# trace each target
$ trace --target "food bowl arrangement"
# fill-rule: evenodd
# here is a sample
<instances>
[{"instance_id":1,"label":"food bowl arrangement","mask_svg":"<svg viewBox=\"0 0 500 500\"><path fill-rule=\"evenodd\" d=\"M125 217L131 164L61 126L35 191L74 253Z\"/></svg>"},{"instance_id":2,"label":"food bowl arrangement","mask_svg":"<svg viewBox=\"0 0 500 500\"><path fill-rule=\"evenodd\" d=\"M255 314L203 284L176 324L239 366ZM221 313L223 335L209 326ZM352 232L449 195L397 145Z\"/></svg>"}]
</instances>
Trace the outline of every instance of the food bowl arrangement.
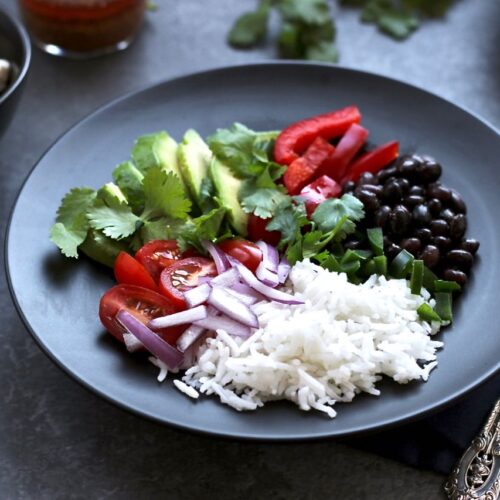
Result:
<instances>
[{"instance_id":1,"label":"food bowl arrangement","mask_svg":"<svg viewBox=\"0 0 500 500\"><path fill-rule=\"evenodd\" d=\"M31 48L29 38L26 32L19 22L12 18L7 12L0 8L0 138L10 122L18 102L25 79L28 72L31 56Z\"/></svg>"}]
</instances>

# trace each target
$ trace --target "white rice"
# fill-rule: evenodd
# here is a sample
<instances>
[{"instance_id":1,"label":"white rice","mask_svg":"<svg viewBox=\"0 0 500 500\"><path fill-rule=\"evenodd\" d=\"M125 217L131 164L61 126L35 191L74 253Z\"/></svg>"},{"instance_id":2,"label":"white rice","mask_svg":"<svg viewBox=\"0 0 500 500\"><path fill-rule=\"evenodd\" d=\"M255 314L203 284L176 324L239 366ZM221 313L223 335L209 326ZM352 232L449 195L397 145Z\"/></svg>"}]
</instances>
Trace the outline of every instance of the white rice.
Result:
<instances>
[{"instance_id":1,"label":"white rice","mask_svg":"<svg viewBox=\"0 0 500 500\"><path fill-rule=\"evenodd\" d=\"M430 372L437 364L435 353L443 344L429 337L439 330L439 323L430 324L418 318L417 308L431 297L425 289L421 295L412 295L405 280L387 280L383 277L372 276L365 284L357 285L349 283L345 274L330 272L306 260L294 265L287 283L293 293L306 302L302 305L291 306L270 302L261 302L253 306L261 327L248 339L235 338L220 329L214 338L209 338L201 346L193 365L185 373L182 379L186 385L202 393L217 395L222 402L238 410L253 410L271 400L288 399L304 410L317 409L332 418L337 414L332 407L337 401L350 402L360 391L379 396L376 384L384 374L402 385L412 380L427 380ZM176 384L179 389L190 395L183 385Z\"/></svg>"}]
</instances>

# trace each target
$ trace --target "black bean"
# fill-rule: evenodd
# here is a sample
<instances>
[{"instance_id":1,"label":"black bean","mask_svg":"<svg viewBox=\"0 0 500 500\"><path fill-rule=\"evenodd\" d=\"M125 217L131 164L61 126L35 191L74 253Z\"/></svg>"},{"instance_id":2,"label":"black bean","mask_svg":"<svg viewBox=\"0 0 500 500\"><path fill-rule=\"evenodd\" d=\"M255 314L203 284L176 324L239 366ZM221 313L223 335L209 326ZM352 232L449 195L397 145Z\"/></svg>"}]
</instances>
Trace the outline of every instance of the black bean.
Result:
<instances>
[{"instance_id":1,"label":"black bean","mask_svg":"<svg viewBox=\"0 0 500 500\"><path fill-rule=\"evenodd\" d=\"M449 223L442 219L436 219L430 222L430 227L431 231L434 236L445 236L449 234L450 230Z\"/></svg>"},{"instance_id":2,"label":"black bean","mask_svg":"<svg viewBox=\"0 0 500 500\"><path fill-rule=\"evenodd\" d=\"M440 252L444 253L450 249L452 243L449 237L439 235L439 236L434 237L433 241L434 245L438 247L440 251Z\"/></svg>"},{"instance_id":3,"label":"black bean","mask_svg":"<svg viewBox=\"0 0 500 500\"><path fill-rule=\"evenodd\" d=\"M386 182L383 189L382 196L385 202L390 203L396 203L400 201L402 197L402 190L400 186L396 180L392 181Z\"/></svg>"},{"instance_id":4,"label":"black bean","mask_svg":"<svg viewBox=\"0 0 500 500\"><path fill-rule=\"evenodd\" d=\"M431 198L427 203L429 210L433 216L437 216L441 211L442 209L442 205L440 201L439 200L435 198Z\"/></svg>"},{"instance_id":5,"label":"black bean","mask_svg":"<svg viewBox=\"0 0 500 500\"><path fill-rule=\"evenodd\" d=\"M461 242L459 246L460 248L469 252L473 255L475 255L480 245L479 241L478 241L474 239L466 239Z\"/></svg>"},{"instance_id":6,"label":"black bean","mask_svg":"<svg viewBox=\"0 0 500 500\"><path fill-rule=\"evenodd\" d=\"M366 210L370 212L375 212L379 208L380 204L376 194L370 191L365 189L361 189L360 191L356 193L357 198L364 204Z\"/></svg>"},{"instance_id":7,"label":"black bean","mask_svg":"<svg viewBox=\"0 0 500 500\"><path fill-rule=\"evenodd\" d=\"M393 243L391 243L385 251L385 253L389 260L393 260L400 252L401 251L401 247L400 246Z\"/></svg>"},{"instance_id":8,"label":"black bean","mask_svg":"<svg viewBox=\"0 0 500 500\"><path fill-rule=\"evenodd\" d=\"M400 186L403 193L405 193L409 191L410 186L410 182L405 178L401 178L397 179L397 181Z\"/></svg>"},{"instance_id":9,"label":"black bean","mask_svg":"<svg viewBox=\"0 0 500 500\"><path fill-rule=\"evenodd\" d=\"M365 190L371 191L379 197L381 194L383 189L381 185L369 184L365 184L361 187Z\"/></svg>"},{"instance_id":10,"label":"black bean","mask_svg":"<svg viewBox=\"0 0 500 500\"><path fill-rule=\"evenodd\" d=\"M440 218L450 222L455 215L455 214L451 209L447 208L443 210L442 210L439 215Z\"/></svg>"},{"instance_id":11,"label":"black bean","mask_svg":"<svg viewBox=\"0 0 500 500\"><path fill-rule=\"evenodd\" d=\"M385 168L378 172L377 176L377 180L382 183L384 183L389 177L397 175L397 170L395 166L390 166L392 167Z\"/></svg>"},{"instance_id":12,"label":"black bean","mask_svg":"<svg viewBox=\"0 0 500 500\"><path fill-rule=\"evenodd\" d=\"M372 184L375 180L375 175L370 172L364 172L360 177L358 181L358 185L368 184Z\"/></svg>"},{"instance_id":13,"label":"black bean","mask_svg":"<svg viewBox=\"0 0 500 500\"><path fill-rule=\"evenodd\" d=\"M424 249L420 255L420 257L424 262L425 265L430 269L434 268L439 262L440 258L440 254L439 250L436 246L432 245L427 245Z\"/></svg>"},{"instance_id":14,"label":"black bean","mask_svg":"<svg viewBox=\"0 0 500 500\"><path fill-rule=\"evenodd\" d=\"M398 171L405 177L411 178L416 176L417 170L420 166L421 162L412 157L403 157L397 166Z\"/></svg>"},{"instance_id":15,"label":"black bean","mask_svg":"<svg viewBox=\"0 0 500 500\"><path fill-rule=\"evenodd\" d=\"M442 169L440 164L433 159L428 158L424 160L424 161L418 171L419 179L424 183L431 183L436 181L441 175Z\"/></svg>"},{"instance_id":16,"label":"black bean","mask_svg":"<svg viewBox=\"0 0 500 500\"><path fill-rule=\"evenodd\" d=\"M429 198L436 198L443 202L448 202L451 198L451 190L443 186L439 183L433 183L428 186L427 190L427 194Z\"/></svg>"},{"instance_id":17,"label":"black bean","mask_svg":"<svg viewBox=\"0 0 500 500\"><path fill-rule=\"evenodd\" d=\"M417 230L416 230L414 235L418 238L424 243L426 243L430 241L432 237L432 233L430 229L426 228L421 228Z\"/></svg>"},{"instance_id":18,"label":"black bean","mask_svg":"<svg viewBox=\"0 0 500 500\"><path fill-rule=\"evenodd\" d=\"M454 281L460 285L460 286L464 286L467 282L468 279L466 274L461 271L453 269L446 269L443 273L443 277L445 280Z\"/></svg>"},{"instance_id":19,"label":"black bean","mask_svg":"<svg viewBox=\"0 0 500 500\"><path fill-rule=\"evenodd\" d=\"M450 264L462 270L468 270L472 265L474 259L471 253L465 250L459 249L455 249L450 251L446 254L446 258Z\"/></svg>"},{"instance_id":20,"label":"black bean","mask_svg":"<svg viewBox=\"0 0 500 500\"><path fill-rule=\"evenodd\" d=\"M420 186L416 185L414 185L410 187L410 189L409 194L412 195L423 196L421 197L425 196L426 193L424 188Z\"/></svg>"},{"instance_id":21,"label":"black bean","mask_svg":"<svg viewBox=\"0 0 500 500\"><path fill-rule=\"evenodd\" d=\"M456 191L455 190L451 190L451 205L456 213L460 213L464 214L467 212L467 208L465 203L463 199L460 194Z\"/></svg>"},{"instance_id":22,"label":"black bean","mask_svg":"<svg viewBox=\"0 0 500 500\"><path fill-rule=\"evenodd\" d=\"M410 195L405 198L404 198L403 202L407 207L411 209L417 205L422 204L423 204L425 200L422 196L414 195Z\"/></svg>"},{"instance_id":23,"label":"black bean","mask_svg":"<svg viewBox=\"0 0 500 500\"><path fill-rule=\"evenodd\" d=\"M351 192L355 190L356 185L354 181L349 181L345 183L343 187L345 193L346 192Z\"/></svg>"},{"instance_id":24,"label":"black bean","mask_svg":"<svg viewBox=\"0 0 500 500\"><path fill-rule=\"evenodd\" d=\"M428 208L425 204L421 204L414 207L412 213L412 217L415 225L422 227L428 225L431 220L431 215Z\"/></svg>"},{"instance_id":25,"label":"black bean","mask_svg":"<svg viewBox=\"0 0 500 500\"><path fill-rule=\"evenodd\" d=\"M465 214L458 214L453 217L450 222L450 235L452 239L458 240L462 238L466 230L467 226L467 220Z\"/></svg>"},{"instance_id":26,"label":"black bean","mask_svg":"<svg viewBox=\"0 0 500 500\"><path fill-rule=\"evenodd\" d=\"M389 219L389 217L391 213L391 209L388 205L384 205L379 208L375 214L375 221L376 225L382 228L384 228L386 225Z\"/></svg>"},{"instance_id":27,"label":"black bean","mask_svg":"<svg viewBox=\"0 0 500 500\"><path fill-rule=\"evenodd\" d=\"M417 255L420 250L422 246L421 242L418 238L412 237L411 238L407 238L401 241L400 246L415 256Z\"/></svg>"},{"instance_id":28,"label":"black bean","mask_svg":"<svg viewBox=\"0 0 500 500\"><path fill-rule=\"evenodd\" d=\"M405 206L401 205L397 205L392 211L390 218L390 227L393 234L397 235L401 235L406 234L408 230L411 223L411 215L409 211Z\"/></svg>"}]
</instances>

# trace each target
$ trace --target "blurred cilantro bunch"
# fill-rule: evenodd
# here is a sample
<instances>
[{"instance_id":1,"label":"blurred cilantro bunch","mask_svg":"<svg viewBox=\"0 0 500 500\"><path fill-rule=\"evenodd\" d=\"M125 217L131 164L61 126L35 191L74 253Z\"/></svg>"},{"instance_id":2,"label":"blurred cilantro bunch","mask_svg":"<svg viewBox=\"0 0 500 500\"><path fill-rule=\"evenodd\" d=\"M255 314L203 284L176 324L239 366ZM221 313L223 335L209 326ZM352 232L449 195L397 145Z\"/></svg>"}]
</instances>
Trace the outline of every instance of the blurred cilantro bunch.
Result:
<instances>
[{"instance_id":1,"label":"blurred cilantro bunch","mask_svg":"<svg viewBox=\"0 0 500 500\"><path fill-rule=\"evenodd\" d=\"M305 59L330 62L337 62L339 55L335 43L336 29L327 0L260 0L255 11L248 12L240 16L233 25L228 35L229 44L237 48L251 48L263 42L267 36L270 12L274 9L281 16L281 26L277 42L280 57L295 59ZM375 24L382 32L398 40L406 39L426 18L442 17L455 0L338 0L341 6L361 9L360 18L362 22Z\"/></svg>"}]
</instances>

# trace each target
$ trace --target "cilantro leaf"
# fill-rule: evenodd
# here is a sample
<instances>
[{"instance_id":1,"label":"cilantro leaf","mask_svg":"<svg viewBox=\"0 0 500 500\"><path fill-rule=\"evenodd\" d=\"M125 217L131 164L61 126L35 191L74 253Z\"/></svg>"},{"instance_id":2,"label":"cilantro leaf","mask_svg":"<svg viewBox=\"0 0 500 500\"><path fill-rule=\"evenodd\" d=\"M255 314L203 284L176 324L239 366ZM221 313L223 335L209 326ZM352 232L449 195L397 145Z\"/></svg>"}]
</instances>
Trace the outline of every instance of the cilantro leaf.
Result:
<instances>
[{"instance_id":1,"label":"cilantro leaf","mask_svg":"<svg viewBox=\"0 0 500 500\"><path fill-rule=\"evenodd\" d=\"M347 216L342 226L339 230L339 233L342 237L355 231L355 226L354 222L362 219L364 215L363 204L358 199L351 195L345 194L340 199L332 198L325 201L318 206L312 215L312 219L320 230L324 232L328 232L335 228L341 219L345 216Z\"/></svg>"},{"instance_id":2,"label":"cilantro leaf","mask_svg":"<svg viewBox=\"0 0 500 500\"><path fill-rule=\"evenodd\" d=\"M229 129L218 129L215 134L208 137L207 141L213 153L230 168L237 177L246 177L253 174L248 172L248 167L254 163L253 149L256 136L254 131L239 123L234 123Z\"/></svg>"},{"instance_id":3,"label":"cilantro leaf","mask_svg":"<svg viewBox=\"0 0 500 500\"><path fill-rule=\"evenodd\" d=\"M303 23L307 25L321 25L330 22L331 18L327 0L279 0L278 7L280 12L284 20L291 22L296 22Z\"/></svg>"},{"instance_id":4,"label":"cilantro leaf","mask_svg":"<svg viewBox=\"0 0 500 500\"><path fill-rule=\"evenodd\" d=\"M96 196L96 192L89 188L76 188L67 193L63 199L57 211L56 222L52 227L50 231L50 240L58 246L63 254L68 257L78 258L77 248L85 240L89 227L89 223L87 219L86 212L88 208L94 201Z\"/></svg>"},{"instance_id":5,"label":"cilantro leaf","mask_svg":"<svg viewBox=\"0 0 500 500\"><path fill-rule=\"evenodd\" d=\"M81 216L85 214L87 209L93 202L96 196L96 192L90 188L74 188L64 196L57 211L56 221L70 227L76 223L78 226L81 221Z\"/></svg>"},{"instance_id":6,"label":"cilantro leaf","mask_svg":"<svg viewBox=\"0 0 500 500\"><path fill-rule=\"evenodd\" d=\"M188 248L193 247L202 253L206 253L202 242L205 240L212 241L216 241L219 237L227 211L223 206L212 210L208 213L190 220L183 225L182 230L177 237L178 244L181 251L184 251Z\"/></svg>"},{"instance_id":7,"label":"cilantro leaf","mask_svg":"<svg viewBox=\"0 0 500 500\"><path fill-rule=\"evenodd\" d=\"M269 162L270 159L273 158L273 153L275 141L281 131L269 131L267 132L257 132L255 138L252 151L254 158L263 163Z\"/></svg>"},{"instance_id":8,"label":"cilantro leaf","mask_svg":"<svg viewBox=\"0 0 500 500\"><path fill-rule=\"evenodd\" d=\"M306 213L305 208L303 204L293 205L289 199L280 203L275 209L275 213L272 220L267 224L266 229L270 231L278 230L281 234L281 238L279 247L282 248L288 244L293 242L300 238L301 228L309 223Z\"/></svg>"},{"instance_id":9,"label":"cilantro leaf","mask_svg":"<svg viewBox=\"0 0 500 500\"><path fill-rule=\"evenodd\" d=\"M246 48L254 46L265 39L267 32L267 28L270 6L270 0L262 0L256 11L243 14L236 20L228 35L228 41L233 47L242 48Z\"/></svg>"},{"instance_id":10,"label":"cilantro leaf","mask_svg":"<svg viewBox=\"0 0 500 500\"><path fill-rule=\"evenodd\" d=\"M327 41L323 41L311 46L306 50L305 56L307 60L311 60L327 62L338 62L339 56L338 50L333 42Z\"/></svg>"},{"instance_id":11,"label":"cilantro leaf","mask_svg":"<svg viewBox=\"0 0 500 500\"><path fill-rule=\"evenodd\" d=\"M145 221L140 230L140 236L143 244L144 244L152 240L165 240L176 239L182 232L185 223L177 219L173 219L162 217L153 221Z\"/></svg>"},{"instance_id":12,"label":"cilantro leaf","mask_svg":"<svg viewBox=\"0 0 500 500\"><path fill-rule=\"evenodd\" d=\"M78 258L77 248L85 239L88 231L88 227L80 227L74 226L69 228L59 221L50 228L50 240L58 246L63 254L67 257Z\"/></svg>"},{"instance_id":13,"label":"cilantro leaf","mask_svg":"<svg viewBox=\"0 0 500 500\"><path fill-rule=\"evenodd\" d=\"M143 209L144 203L144 194L142 186L144 175L134 166L132 162L128 161L119 164L113 171L112 175L114 181L125 195L129 204L134 212L138 213Z\"/></svg>"},{"instance_id":14,"label":"cilantro leaf","mask_svg":"<svg viewBox=\"0 0 500 500\"><path fill-rule=\"evenodd\" d=\"M266 219L272 217L273 214L276 208L282 201L286 201L288 196L278 189L268 188L261 188L253 191L253 193L243 198L241 204L244 211L248 213L252 213L259 217Z\"/></svg>"},{"instance_id":15,"label":"cilantro leaf","mask_svg":"<svg viewBox=\"0 0 500 500\"><path fill-rule=\"evenodd\" d=\"M221 205L216 197L216 193L215 186L210 176L206 176L202 181L199 196L201 209L205 212L209 211Z\"/></svg>"},{"instance_id":16,"label":"cilantro leaf","mask_svg":"<svg viewBox=\"0 0 500 500\"><path fill-rule=\"evenodd\" d=\"M191 206L191 201L186 197L183 185L179 178L173 172L167 172L157 167L152 167L146 173L143 182L143 187L145 199L145 207L141 218L148 220L163 216L172 218L187 219Z\"/></svg>"},{"instance_id":17,"label":"cilantro leaf","mask_svg":"<svg viewBox=\"0 0 500 500\"><path fill-rule=\"evenodd\" d=\"M361 19L365 22L371 22L377 24L380 29L394 38L401 39L408 37L410 33L418 27L419 21L412 12L402 7L396 7L388 0L370 0L363 9Z\"/></svg>"},{"instance_id":18,"label":"cilantro leaf","mask_svg":"<svg viewBox=\"0 0 500 500\"><path fill-rule=\"evenodd\" d=\"M102 231L108 237L119 240L132 235L142 224L141 219L132 213L131 208L125 204L117 206L109 206L102 202L96 204L88 210L87 214L89 222L92 228Z\"/></svg>"}]
</instances>

